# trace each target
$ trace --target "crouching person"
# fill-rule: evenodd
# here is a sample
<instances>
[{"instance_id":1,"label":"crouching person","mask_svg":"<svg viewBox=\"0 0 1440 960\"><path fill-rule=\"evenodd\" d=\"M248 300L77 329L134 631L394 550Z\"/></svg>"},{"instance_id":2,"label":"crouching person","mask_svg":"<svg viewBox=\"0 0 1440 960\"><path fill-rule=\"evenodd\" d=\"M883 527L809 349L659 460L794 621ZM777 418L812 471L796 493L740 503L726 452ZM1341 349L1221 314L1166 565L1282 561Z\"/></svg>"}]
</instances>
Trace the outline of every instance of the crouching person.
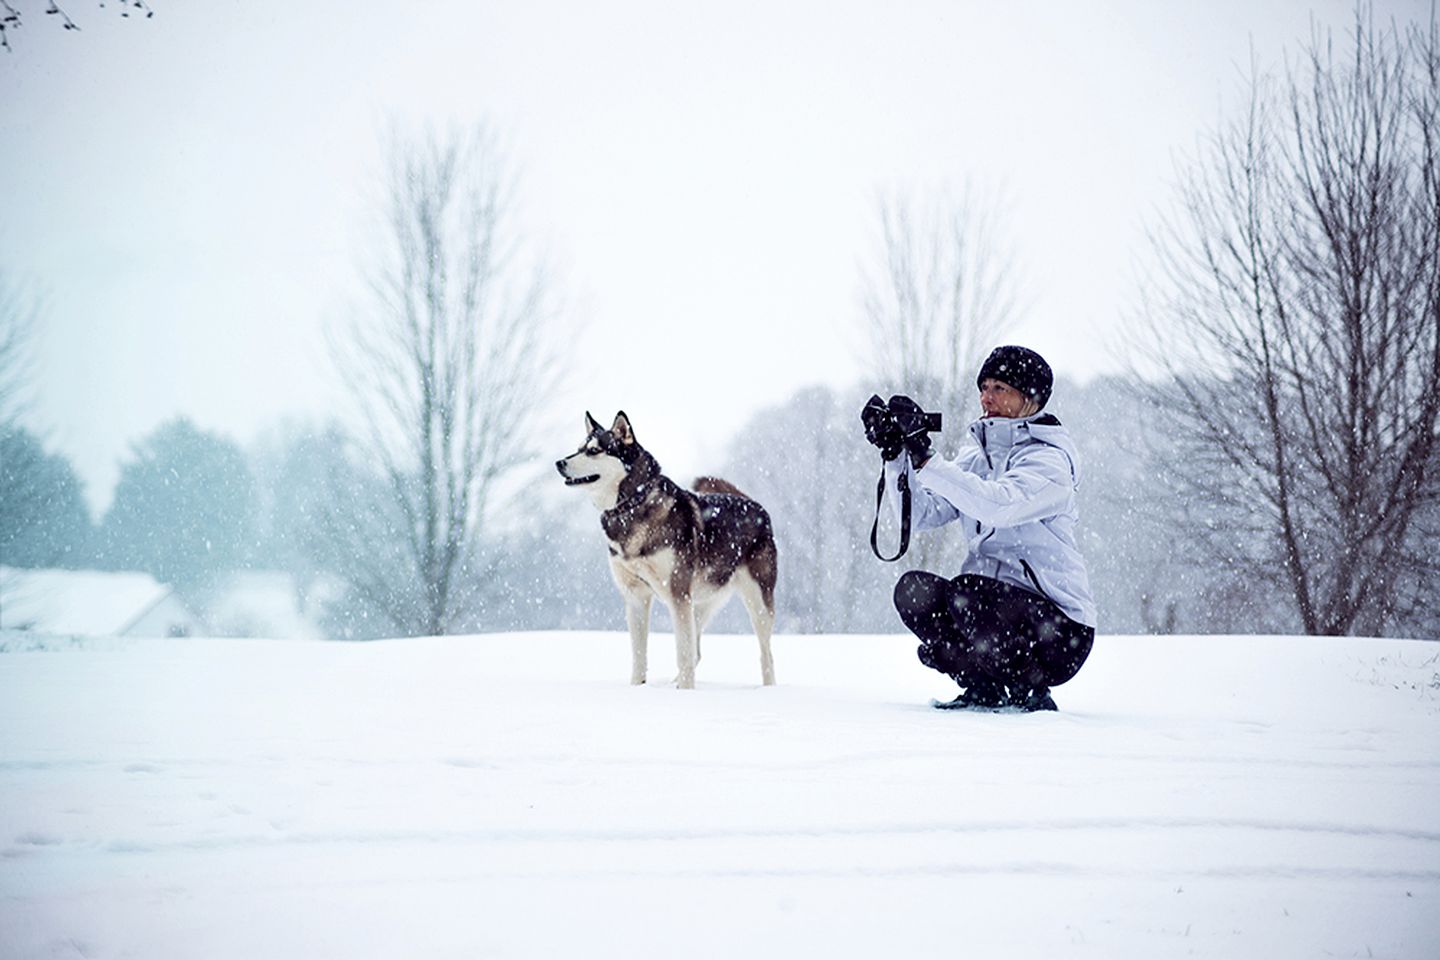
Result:
<instances>
[{"instance_id":1,"label":"crouching person","mask_svg":"<svg viewBox=\"0 0 1440 960\"><path fill-rule=\"evenodd\" d=\"M1054 381L1049 367L1040 355L1020 346L1002 346L990 353L977 378L982 416L968 427L972 441L953 462L932 455L926 430L904 430L897 450L895 433L872 439L886 458L887 499L898 506L907 486L913 503L910 523L918 531L954 524L969 542L959 576L952 579L924 571L909 571L898 581L893 598L902 621L920 640L918 655L924 665L952 677L962 690L952 702L935 702L935 707L1029 711L1057 709L1050 690L1075 676L1092 649L1096 614L1084 563L1076 543L1078 460L1070 435L1055 416L1044 412ZM888 406L903 424L908 410L926 417L909 398L895 397Z\"/></svg>"}]
</instances>

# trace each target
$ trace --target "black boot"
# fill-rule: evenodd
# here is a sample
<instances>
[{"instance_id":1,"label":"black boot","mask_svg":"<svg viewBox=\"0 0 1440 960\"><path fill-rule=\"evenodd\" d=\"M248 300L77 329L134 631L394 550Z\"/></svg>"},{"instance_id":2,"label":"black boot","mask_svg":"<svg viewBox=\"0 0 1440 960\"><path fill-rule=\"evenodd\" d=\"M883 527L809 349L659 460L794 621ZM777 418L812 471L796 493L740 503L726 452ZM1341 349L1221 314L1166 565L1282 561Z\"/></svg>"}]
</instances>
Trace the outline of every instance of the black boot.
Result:
<instances>
[{"instance_id":1,"label":"black boot","mask_svg":"<svg viewBox=\"0 0 1440 960\"><path fill-rule=\"evenodd\" d=\"M932 700L931 705L937 709L963 709L994 710L1005 705L1004 688L993 681L954 677L965 689L954 700L945 702Z\"/></svg>"},{"instance_id":2,"label":"black boot","mask_svg":"<svg viewBox=\"0 0 1440 960\"><path fill-rule=\"evenodd\" d=\"M1019 712L1057 711L1057 707L1051 695L1048 687L1038 687L1013 691L1007 705Z\"/></svg>"}]
</instances>

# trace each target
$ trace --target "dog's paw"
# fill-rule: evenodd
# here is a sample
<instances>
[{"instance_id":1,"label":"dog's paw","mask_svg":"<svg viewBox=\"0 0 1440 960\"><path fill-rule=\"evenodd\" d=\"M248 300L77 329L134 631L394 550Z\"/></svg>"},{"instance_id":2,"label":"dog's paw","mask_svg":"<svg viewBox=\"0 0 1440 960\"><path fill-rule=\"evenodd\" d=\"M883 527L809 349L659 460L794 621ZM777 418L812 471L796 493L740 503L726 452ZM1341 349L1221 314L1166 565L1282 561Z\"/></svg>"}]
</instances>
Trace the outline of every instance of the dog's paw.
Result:
<instances>
[{"instance_id":1,"label":"dog's paw","mask_svg":"<svg viewBox=\"0 0 1440 960\"><path fill-rule=\"evenodd\" d=\"M643 675L635 676L633 674L630 680L630 685L645 685L647 678Z\"/></svg>"},{"instance_id":2,"label":"dog's paw","mask_svg":"<svg viewBox=\"0 0 1440 960\"><path fill-rule=\"evenodd\" d=\"M678 689L694 689L695 685L695 680L693 676L678 676L675 682Z\"/></svg>"}]
</instances>

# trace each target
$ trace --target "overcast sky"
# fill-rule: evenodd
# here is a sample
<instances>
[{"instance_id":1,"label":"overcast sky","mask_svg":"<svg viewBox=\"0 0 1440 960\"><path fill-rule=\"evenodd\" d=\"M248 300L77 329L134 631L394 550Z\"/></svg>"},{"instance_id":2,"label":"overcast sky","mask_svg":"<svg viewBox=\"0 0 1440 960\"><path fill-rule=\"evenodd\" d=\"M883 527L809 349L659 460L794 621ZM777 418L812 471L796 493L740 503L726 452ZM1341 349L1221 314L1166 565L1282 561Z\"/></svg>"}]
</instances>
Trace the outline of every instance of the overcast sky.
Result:
<instances>
[{"instance_id":1,"label":"overcast sky","mask_svg":"<svg viewBox=\"0 0 1440 960\"><path fill-rule=\"evenodd\" d=\"M873 251L876 188L931 191L966 183L1003 195L1029 311L1005 339L1037 347L1062 374L1084 378L1113 368L1115 323L1134 303L1147 226L1172 196L1176 162L1237 98L1252 44L1261 62L1275 64L1309 33L1311 18L1346 29L1350 0L1040 0L1012 2L430 2L367 4L344 0L153 0L153 19L120 19L116 4L63 3L82 31L62 31L41 0L12 0L27 16L0 60L0 268L43 295L36 426L78 466L92 503L103 507L130 443L177 413L246 444L287 416L325 419L339 408L321 331L351 300L376 196L382 130L389 124L491 122L523 172L524 228L558 263L580 353L560 407L576 409L546 449L574 449L584 407L605 421L623 406L641 438L679 479L713 467L732 431L753 411L811 383L854 384L864 368L857 272ZM1428 15L1431 0L1392 0L1376 10L1405 19Z\"/></svg>"}]
</instances>

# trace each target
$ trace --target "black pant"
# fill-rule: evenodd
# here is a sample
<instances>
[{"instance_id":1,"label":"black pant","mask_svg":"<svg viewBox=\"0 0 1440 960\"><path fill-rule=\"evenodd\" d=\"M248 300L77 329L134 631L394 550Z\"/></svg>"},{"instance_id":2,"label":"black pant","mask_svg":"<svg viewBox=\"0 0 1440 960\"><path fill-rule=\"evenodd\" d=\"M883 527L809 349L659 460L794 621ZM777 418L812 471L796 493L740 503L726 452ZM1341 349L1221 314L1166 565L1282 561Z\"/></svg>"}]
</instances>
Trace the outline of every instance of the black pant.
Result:
<instances>
[{"instance_id":1,"label":"black pant","mask_svg":"<svg viewBox=\"0 0 1440 960\"><path fill-rule=\"evenodd\" d=\"M924 571L909 571L900 578L894 593L895 606L906 626L922 641L917 653L923 664L953 677L963 688L999 686L1041 691L1068 681L1077 673L1093 647L1094 629L1071 619L1053 602L1030 591L987 577L966 574L951 580Z\"/></svg>"}]
</instances>

